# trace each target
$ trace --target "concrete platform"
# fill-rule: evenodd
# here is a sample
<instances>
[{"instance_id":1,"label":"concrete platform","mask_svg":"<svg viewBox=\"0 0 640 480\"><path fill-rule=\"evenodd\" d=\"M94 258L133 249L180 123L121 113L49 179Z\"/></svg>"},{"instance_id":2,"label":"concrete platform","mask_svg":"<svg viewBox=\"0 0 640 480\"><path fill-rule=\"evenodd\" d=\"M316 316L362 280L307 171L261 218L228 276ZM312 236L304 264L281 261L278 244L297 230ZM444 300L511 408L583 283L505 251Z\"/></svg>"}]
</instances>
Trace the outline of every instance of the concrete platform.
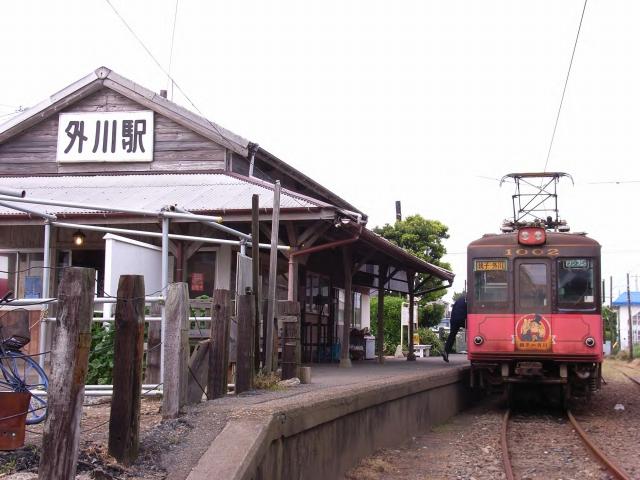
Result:
<instances>
[{"instance_id":1,"label":"concrete platform","mask_svg":"<svg viewBox=\"0 0 640 480\"><path fill-rule=\"evenodd\" d=\"M468 378L468 363L465 355L451 355L449 365L439 357L420 358L413 362L389 357L383 366L371 361L354 363L352 369L343 369L335 365L312 365L312 383L265 395L252 395L223 399L224 404L237 403L233 415L188 476L189 480L216 478L235 479L263 479L282 478L293 479L338 478L360 459L380 448L394 446L413 435L447 419L465 407L469 403Z\"/></svg>"}]
</instances>

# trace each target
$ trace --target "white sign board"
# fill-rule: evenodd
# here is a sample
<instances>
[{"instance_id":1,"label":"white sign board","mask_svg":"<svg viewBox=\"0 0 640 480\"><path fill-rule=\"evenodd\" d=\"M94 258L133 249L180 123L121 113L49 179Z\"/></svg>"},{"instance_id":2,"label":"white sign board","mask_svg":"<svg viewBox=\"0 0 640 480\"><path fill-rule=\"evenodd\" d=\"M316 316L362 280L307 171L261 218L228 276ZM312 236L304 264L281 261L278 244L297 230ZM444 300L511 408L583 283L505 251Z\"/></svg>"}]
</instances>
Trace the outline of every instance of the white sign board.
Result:
<instances>
[{"instance_id":1,"label":"white sign board","mask_svg":"<svg viewBox=\"0 0 640 480\"><path fill-rule=\"evenodd\" d=\"M403 303L401 309L401 326L409 326L409 307L408 303ZM414 303L414 325L418 325L418 305Z\"/></svg>"},{"instance_id":2,"label":"white sign board","mask_svg":"<svg viewBox=\"0 0 640 480\"><path fill-rule=\"evenodd\" d=\"M149 162L153 160L154 115L153 111L130 111L128 112L85 112L63 113L59 114L59 120L57 142L57 162Z\"/></svg>"}]
</instances>

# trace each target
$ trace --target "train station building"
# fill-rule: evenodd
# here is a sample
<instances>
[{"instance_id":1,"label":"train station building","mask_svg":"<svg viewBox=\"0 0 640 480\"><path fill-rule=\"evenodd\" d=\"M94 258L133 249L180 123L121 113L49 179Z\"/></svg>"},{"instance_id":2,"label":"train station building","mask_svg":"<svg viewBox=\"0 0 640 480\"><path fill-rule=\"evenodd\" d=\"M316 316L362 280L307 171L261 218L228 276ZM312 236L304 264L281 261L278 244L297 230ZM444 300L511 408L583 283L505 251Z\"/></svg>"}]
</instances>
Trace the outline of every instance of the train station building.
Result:
<instances>
[{"instance_id":1,"label":"train station building","mask_svg":"<svg viewBox=\"0 0 640 480\"><path fill-rule=\"evenodd\" d=\"M370 327L369 294L382 283L387 290L404 293L415 292L426 286L413 283L414 274L427 274L431 285L450 285L454 274L416 257L368 230L366 213L256 144L168 100L164 92L156 93L134 83L103 66L0 126L0 188L20 189L35 203L18 203L0 195L0 297L12 290L16 298L33 299L55 297L61 268L74 265L97 269L96 295L115 295L119 274L144 274L147 296L162 291L159 254L162 225L158 211L222 217L222 224L236 231L251 233L252 195L259 195L261 243L270 243L275 181L281 183L279 242L291 248L278 254L277 299L299 301L301 307L300 328L303 361L337 361L344 322L358 330ZM176 217L170 223L169 281L187 282L191 298L210 296L214 289L237 290L242 241L202 220ZM268 288L269 249L263 249L259 258L263 292ZM344 298L351 298L351 313L344 319ZM40 317L43 306L33 306L33 326ZM40 335L34 328L31 343ZM150 232L143 236L126 231Z\"/></svg>"}]
</instances>

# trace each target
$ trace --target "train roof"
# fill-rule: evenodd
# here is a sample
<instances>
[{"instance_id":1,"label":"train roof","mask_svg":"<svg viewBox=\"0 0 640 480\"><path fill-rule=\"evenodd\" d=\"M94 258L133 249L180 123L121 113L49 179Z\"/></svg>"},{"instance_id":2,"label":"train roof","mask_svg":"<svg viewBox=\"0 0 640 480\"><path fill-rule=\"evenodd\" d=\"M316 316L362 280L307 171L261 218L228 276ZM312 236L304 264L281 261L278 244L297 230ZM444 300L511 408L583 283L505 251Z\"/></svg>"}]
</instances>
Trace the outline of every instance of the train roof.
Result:
<instances>
[{"instance_id":1,"label":"train roof","mask_svg":"<svg viewBox=\"0 0 640 480\"><path fill-rule=\"evenodd\" d=\"M587 247L600 248L601 245L595 240L586 236L586 234L580 233L564 233L549 231L546 232L547 239L544 246L568 246ZM517 239L517 231L512 233L486 234L482 237L472 242L467 246L470 248L474 247L493 246L516 246L520 245Z\"/></svg>"}]
</instances>

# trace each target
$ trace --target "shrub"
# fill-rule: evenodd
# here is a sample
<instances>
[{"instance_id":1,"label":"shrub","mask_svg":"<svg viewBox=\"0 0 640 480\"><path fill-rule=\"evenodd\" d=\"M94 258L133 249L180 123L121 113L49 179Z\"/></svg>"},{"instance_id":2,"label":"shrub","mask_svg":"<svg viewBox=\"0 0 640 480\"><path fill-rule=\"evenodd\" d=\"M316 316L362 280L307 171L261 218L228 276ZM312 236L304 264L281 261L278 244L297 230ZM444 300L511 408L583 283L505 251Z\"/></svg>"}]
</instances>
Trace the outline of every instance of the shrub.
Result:
<instances>
[{"instance_id":1,"label":"shrub","mask_svg":"<svg viewBox=\"0 0 640 480\"><path fill-rule=\"evenodd\" d=\"M98 322L94 322L91 329L92 337L91 347L89 357L88 371L86 384L112 384L112 379L114 348L114 343L115 329L113 325L104 325Z\"/></svg>"},{"instance_id":2,"label":"shrub","mask_svg":"<svg viewBox=\"0 0 640 480\"><path fill-rule=\"evenodd\" d=\"M394 355L397 346L400 344L400 330L401 308L404 298L395 296L385 296L384 301L384 355ZM370 304L371 318L371 331L373 335L377 335L377 313L378 297L373 297Z\"/></svg>"},{"instance_id":3,"label":"shrub","mask_svg":"<svg viewBox=\"0 0 640 480\"><path fill-rule=\"evenodd\" d=\"M425 328L418 328L418 334L420 339L420 343L424 345L424 344L431 345L430 356L439 356L442 354L444 347L443 343L440 339L437 334L429 329Z\"/></svg>"}]
</instances>

